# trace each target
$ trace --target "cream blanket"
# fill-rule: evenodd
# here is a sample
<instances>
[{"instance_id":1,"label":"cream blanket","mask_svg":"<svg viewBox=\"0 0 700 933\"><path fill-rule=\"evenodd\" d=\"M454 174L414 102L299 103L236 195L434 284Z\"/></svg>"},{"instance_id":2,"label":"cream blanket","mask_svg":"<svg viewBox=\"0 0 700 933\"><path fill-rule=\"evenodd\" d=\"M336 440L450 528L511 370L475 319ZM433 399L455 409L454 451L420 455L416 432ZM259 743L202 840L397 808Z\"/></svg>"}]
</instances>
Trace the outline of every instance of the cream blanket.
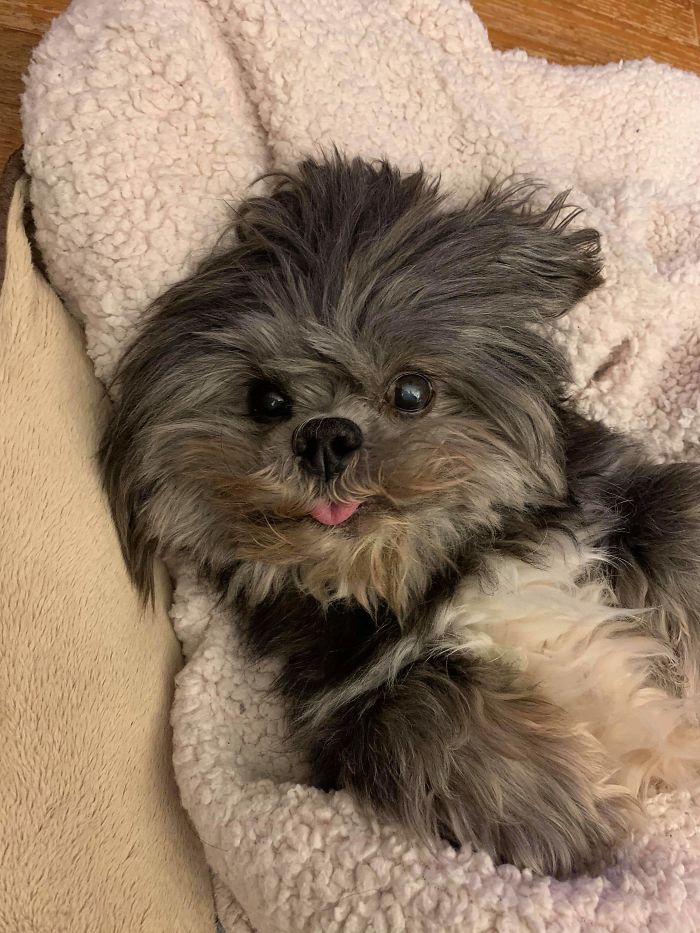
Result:
<instances>
[{"instance_id":1,"label":"cream blanket","mask_svg":"<svg viewBox=\"0 0 700 933\"><path fill-rule=\"evenodd\" d=\"M466 2L441 0L75 0L35 53L24 100L24 131L39 240L52 280L86 328L88 349L100 377L107 377L147 302L190 269L214 242L234 201L261 171L288 165L322 142L368 156L385 155L408 169L421 162L464 196L495 175L523 172L545 179L554 189L571 186L589 221L603 231L608 284L573 313L563 327L575 360L576 388L582 407L625 429L642 433L660 456L697 456L700 437L700 250L698 242L700 159L700 83L697 78L650 62L570 70L490 48L485 31ZM227 931L426 931L649 930L684 933L700 928L700 797L668 796L653 800L653 831L633 841L602 877L559 882L493 864L481 853L446 851L434 857L394 829L366 820L344 793L327 795L296 782L300 767L284 751L279 710L265 691L271 671L250 667L240 656L234 628L183 570L172 615L189 660L179 677L173 714L175 767L182 795L218 879L220 916Z\"/></svg>"}]
</instances>

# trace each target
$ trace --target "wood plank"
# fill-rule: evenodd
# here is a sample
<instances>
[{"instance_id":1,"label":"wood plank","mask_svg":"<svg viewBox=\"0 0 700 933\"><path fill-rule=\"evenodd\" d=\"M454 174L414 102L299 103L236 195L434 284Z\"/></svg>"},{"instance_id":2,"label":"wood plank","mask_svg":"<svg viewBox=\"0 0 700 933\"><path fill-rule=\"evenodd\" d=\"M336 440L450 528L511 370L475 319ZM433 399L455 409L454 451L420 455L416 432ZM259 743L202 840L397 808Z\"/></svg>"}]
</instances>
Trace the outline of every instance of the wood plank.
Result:
<instances>
[{"instance_id":1,"label":"wood plank","mask_svg":"<svg viewBox=\"0 0 700 933\"><path fill-rule=\"evenodd\" d=\"M0 31L0 162L3 166L10 153L21 144L21 135L19 111L19 101L23 88L22 76L28 64L32 49L39 40L40 36L26 31L10 29L3 27Z\"/></svg>"},{"instance_id":2,"label":"wood plank","mask_svg":"<svg viewBox=\"0 0 700 933\"><path fill-rule=\"evenodd\" d=\"M654 36L673 42L697 44L698 34L694 7L698 5L696 0L614 0L542 0L472 0L472 5L485 23L489 20L500 30L512 31L511 17L515 15L520 23L527 23L530 30L550 33L554 38L559 30L565 30L573 20L586 19L599 22L601 31L621 26L631 42L638 35Z\"/></svg>"},{"instance_id":3,"label":"wood plank","mask_svg":"<svg viewBox=\"0 0 700 933\"><path fill-rule=\"evenodd\" d=\"M567 5L559 0L556 6L568 10L574 7L592 16L596 16L632 27L632 31L642 30L650 34L678 42L697 44L697 34L692 0L636 0L575 0Z\"/></svg>"},{"instance_id":4,"label":"wood plank","mask_svg":"<svg viewBox=\"0 0 700 933\"><path fill-rule=\"evenodd\" d=\"M473 4L486 26L494 46L501 49L524 48L532 54L565 64L594 64L649 57L688 70L700 72L700 47L694 42L683 42L656 35L645 29L618 22L609 15L600 13L592 14L586 8L593 0L581 0L568 4L559 0L473 0ZM612 13L616 13L617 5L610 4Z\"/></svg>"},{"instance_id":5,"label":"wood plank","mask_svg":"<svg viewBox=\"0 0 700 933\"><path fill-rule=\"evenodd\" d=\"M40 34L47 29L52 19L67 7L69 0L0 0L0 27L5 26L17 30L21 30Z\"/></svg>"}]
</instances>

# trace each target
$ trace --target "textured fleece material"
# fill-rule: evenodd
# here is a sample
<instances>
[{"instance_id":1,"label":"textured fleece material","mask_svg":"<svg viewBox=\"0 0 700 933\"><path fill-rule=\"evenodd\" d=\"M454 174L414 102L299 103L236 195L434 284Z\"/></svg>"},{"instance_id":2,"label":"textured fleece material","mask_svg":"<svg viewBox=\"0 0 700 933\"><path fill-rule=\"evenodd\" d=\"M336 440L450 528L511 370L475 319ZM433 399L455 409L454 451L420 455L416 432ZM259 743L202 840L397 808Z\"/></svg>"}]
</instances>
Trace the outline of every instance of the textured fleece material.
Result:
<instances>
[{"instance_id":1,"label":"textured fleece material","mask_svg":"<svg viewBox=\"0 0 700 933\"><path fill-rule=\"evenodd\" d=\"M545 180L554 189L573 187L572 199L603 234L607 284L576 309L561 327L574 359L576 393L582 408L643 437L659 456L697 456L700 431L699 374L700 266L697 140L700 136L700 84L696 77L650 62L572 69L529 59L523 52L495 53L475 13L460 0L104 0L75 0L35 52L24 100L24 129L39 241L54 283L85 324L89 351L101 378L107 377L145 307L164 287L189 272L215 241L235 202L260 172L287 167L322 144L366 156L386 156L408 170L421 163L463 198L479 190L490 178L525 173ZM700 927L700 800L681 795L656 798L650 833L632 841L602 877L560 882L493 865L483 853L426 852L398 831L364 818L344 793L327 795L296 782L303 772L284 749L279 708L266 692L271 671L251 667L242 659L231 623L183 569L172 616L190 660L178 678L173 715L176 772L182 795L216 873L221 916L229 931L274 931L611 930L688 931Z\"/></svg>"}]
</instances>

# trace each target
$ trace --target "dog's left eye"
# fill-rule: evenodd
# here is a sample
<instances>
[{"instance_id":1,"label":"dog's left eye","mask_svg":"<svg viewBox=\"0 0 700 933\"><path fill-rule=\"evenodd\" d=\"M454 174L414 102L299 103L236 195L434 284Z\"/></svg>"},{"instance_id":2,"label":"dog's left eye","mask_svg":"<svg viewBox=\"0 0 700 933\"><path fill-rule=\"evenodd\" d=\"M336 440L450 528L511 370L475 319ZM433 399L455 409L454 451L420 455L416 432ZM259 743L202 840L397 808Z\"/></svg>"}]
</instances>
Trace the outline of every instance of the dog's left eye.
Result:
<instances>
[{"instance_id":1,"label":"dog's left eye","mask_svg":"<svg viewBox=\"0 0 700 933\"><path fill-rule=\"evenodd\" d=\"M433 396L433 390L430 382L426 377L419 374L407 374L399 377L394 383L390 396L396 409L406 413L416 413L426 408Z\"/></svg>"},{"instance_id":2,"label":"dog's left eye","mask_svg":"<svg viewBox=\"0 0 700 933\"><path fill-rule=\"evenodd\" d=\"M261 380L253 383L249 389L248 398L248 405L250 413L256 420L264 422L287 419L292 415L292 403L288 396L274 384L266 381Z\"/></svg>"}]
</instances>

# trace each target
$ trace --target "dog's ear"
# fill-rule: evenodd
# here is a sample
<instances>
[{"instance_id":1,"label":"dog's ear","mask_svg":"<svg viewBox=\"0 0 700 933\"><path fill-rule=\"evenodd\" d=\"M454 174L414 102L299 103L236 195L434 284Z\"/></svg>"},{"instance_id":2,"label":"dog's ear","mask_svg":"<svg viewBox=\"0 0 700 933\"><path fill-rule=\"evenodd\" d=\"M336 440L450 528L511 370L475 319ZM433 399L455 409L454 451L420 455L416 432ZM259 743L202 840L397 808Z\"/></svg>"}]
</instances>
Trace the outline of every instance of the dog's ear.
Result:
<instances>
[{"instance_id":1,"label":"dog's ear","mask_svg":"<svg viewBox=\"0 0 700 933\"><path fill-rule=\"evenodd\" d=\"M154 600L154 565L156 554L156 541L149 531L146 506L149 495L148 485L142 475L139 455L133 442L139 427L128 404L122 399L116 406L103 434L98 454L102 471L103 487L107 496L127 570L144 604Z\"/></svg>"},{"instance_id":2,"label":"dog's ear","mask_svg":"<svg viewBox=\"0 0 700 933\"><path fill-rule=\"evenodd\" d=\"M581 210L567 204L568 191L561 193L542 209L537 209L532 202L540 186L528 183L502 187L491 187L482 198L467 206L465 219L469 226L491 234L492 256L490 271L512 295L531 300L541 315L553 318L563 315L594 289L603 283L599 233L591 228L571 229L572 222L581 214Z\"/></svg>"}]
</instances>

